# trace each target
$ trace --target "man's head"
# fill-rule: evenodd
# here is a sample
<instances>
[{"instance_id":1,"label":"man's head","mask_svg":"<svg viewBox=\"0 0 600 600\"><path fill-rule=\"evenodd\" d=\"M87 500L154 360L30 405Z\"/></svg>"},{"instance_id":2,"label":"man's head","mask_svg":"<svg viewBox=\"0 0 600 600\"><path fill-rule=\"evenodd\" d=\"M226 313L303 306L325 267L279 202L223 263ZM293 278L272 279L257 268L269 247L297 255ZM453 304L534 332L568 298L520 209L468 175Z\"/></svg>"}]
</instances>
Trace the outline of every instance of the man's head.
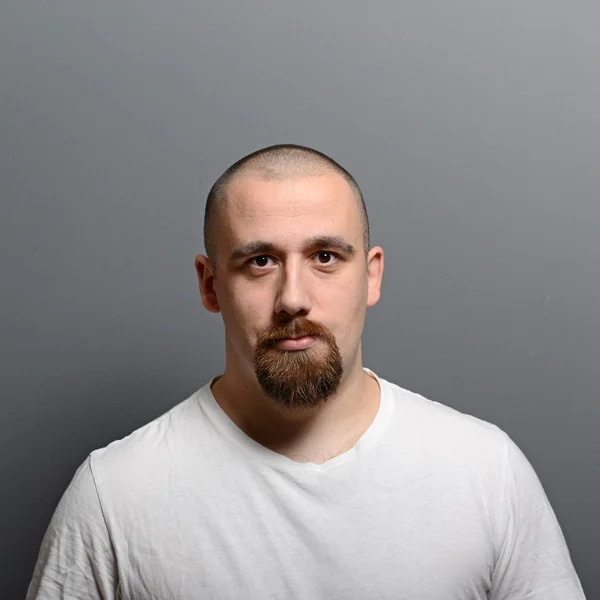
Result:
<instances>
[{"instance_id":1,"label":"man's head","mask_svg":"<svg viewBox=\"0 0 600 600\"><path fill-rule=\"evenodd\" d=\"M361 366L360 343L366 308L378 301L383 267L383 251L377 247L369 249L368 220L360 189L350 174L331 159L314 150L298 146L284 145L259 150L238 161L219 178L209 193L205 216L205 244L208 257L197 256L196 263L203 303L208 310L222 313L226 331L227 370L247 386L253 377L268 396L281 406L298 409L319 406L336 392L345 373Z\"/></svg>"},{"instance_id":2,"label":"man's head","mask_svg":"<svg viewBox=\"0 0 600 600\"><path fill-rule=\"evenodd\" d=\"M267 147L251 153L240 159L232 165L219 177L210 190L206 201L204 221L204 243L207 254L212 266L216 268L217 252L217 221L226 202L226 193L228 185L235 177L245 174L253 174L266 180L280 180L322 174L327 172L336 173L343 177L354 194L360 210L363 232L364 252L368 252L370 243L369 220L363 196L358 184L352 175L338 163L326 155L316 150L298 145L287 144Z\"/></svg>"}]
</instances>

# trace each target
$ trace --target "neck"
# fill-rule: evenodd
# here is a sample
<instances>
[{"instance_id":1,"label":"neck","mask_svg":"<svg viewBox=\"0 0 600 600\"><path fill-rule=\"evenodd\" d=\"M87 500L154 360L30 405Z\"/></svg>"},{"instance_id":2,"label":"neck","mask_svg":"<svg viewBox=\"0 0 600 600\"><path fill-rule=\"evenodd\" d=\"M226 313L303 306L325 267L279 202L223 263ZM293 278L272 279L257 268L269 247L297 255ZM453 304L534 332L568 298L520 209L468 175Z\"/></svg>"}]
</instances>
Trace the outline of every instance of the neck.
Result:
<instances>
[{"instance_id":1,"label":"neck","mask_svg":"<svg viewBox=\"0 0 600 600\"><path fill-rule=\"evenodd\" d=\"M378 410L380 393L378 382L363 370L359 352L354 365L349 366L343 377L337 392L320 407L298 411L286 409L278 405L265 395L255 379L246 381L235 375L242 371L229 369L213 384L212 391L218 404L233 422L247 435L265 447L298 461L322 462L350 449L371 424Z\"/></svg>"}]
</instances>

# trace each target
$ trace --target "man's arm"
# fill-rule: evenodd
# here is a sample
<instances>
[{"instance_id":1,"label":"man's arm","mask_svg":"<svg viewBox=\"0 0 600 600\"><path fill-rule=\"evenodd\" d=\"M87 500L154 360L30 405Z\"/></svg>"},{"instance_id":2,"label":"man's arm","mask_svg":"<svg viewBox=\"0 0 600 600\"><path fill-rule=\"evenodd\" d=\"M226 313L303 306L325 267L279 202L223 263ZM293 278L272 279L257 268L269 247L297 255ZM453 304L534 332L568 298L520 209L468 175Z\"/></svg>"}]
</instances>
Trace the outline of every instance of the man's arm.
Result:
<instances>
[{"instance_id":1,"label":"man's arm","mask_svg":"<svg viewBox=\"0 0 600 600\"><path fill-rule=\"evenodd\" d=\"M25 600L115 600L118 580L114 555L88 457L86 461L80 466L62 497L57 507L43 539L33 576Z\"/></svg>"},{"instance_id":2,"label":"man's arm","mask_svg":"<svg viewBox=\"0 0 600 600\"><path fill-rule=\"evenodd\" d=\"M562 531L543 488L532 466L517 445L507 435L505 450L505 474L503 507L508 513L501 551L493 576L490 600L585 600L584 593L572 563Z\"/></svg>"}]
</instances>

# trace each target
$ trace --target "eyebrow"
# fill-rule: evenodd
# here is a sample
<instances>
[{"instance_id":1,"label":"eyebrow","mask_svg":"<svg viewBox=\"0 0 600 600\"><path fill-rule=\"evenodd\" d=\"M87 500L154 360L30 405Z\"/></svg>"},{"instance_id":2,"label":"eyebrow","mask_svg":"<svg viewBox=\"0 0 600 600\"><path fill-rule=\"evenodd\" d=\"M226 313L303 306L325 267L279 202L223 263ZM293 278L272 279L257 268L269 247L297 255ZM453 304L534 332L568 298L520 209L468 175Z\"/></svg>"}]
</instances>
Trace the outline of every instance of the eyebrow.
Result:
<instances>
[{"instance_id":1,"label":"eyebrow","mask_svg":"<svg viewBox=\"0 0 600 600\"><path fill-rule=\"evenodd\" d=\"M337 250L349 256L353 256L356 252L355 248L342 237L325 235L326 236L313 236L306 239L304 245L304 250L313 250L319 248L328 248ZM271 253L277 251L277 246L271 242L257 240L245 244L235 249L230 256L230 260L237 261L251 255Z\"/></svg>"}]
</instances>

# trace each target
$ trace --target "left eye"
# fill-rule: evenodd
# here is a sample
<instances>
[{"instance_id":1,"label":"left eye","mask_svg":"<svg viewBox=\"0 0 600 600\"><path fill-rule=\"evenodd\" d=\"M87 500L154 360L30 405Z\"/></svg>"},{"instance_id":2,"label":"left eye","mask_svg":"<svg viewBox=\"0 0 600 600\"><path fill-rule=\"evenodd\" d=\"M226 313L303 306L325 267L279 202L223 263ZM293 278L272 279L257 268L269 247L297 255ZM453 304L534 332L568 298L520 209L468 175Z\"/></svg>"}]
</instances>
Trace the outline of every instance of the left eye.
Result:
<instances>
[{"instance_id":1,"label":"left eye","mask_svg":"<svg viewBox=\"0 0 600 600\"><path fill-rule=\"evenodd\" d=\"M326 265L326 264L330 264L335 261L336 256L333 252L322 251L317 254L318 259L320 263Z\"/></svg>"}]
</instances>

